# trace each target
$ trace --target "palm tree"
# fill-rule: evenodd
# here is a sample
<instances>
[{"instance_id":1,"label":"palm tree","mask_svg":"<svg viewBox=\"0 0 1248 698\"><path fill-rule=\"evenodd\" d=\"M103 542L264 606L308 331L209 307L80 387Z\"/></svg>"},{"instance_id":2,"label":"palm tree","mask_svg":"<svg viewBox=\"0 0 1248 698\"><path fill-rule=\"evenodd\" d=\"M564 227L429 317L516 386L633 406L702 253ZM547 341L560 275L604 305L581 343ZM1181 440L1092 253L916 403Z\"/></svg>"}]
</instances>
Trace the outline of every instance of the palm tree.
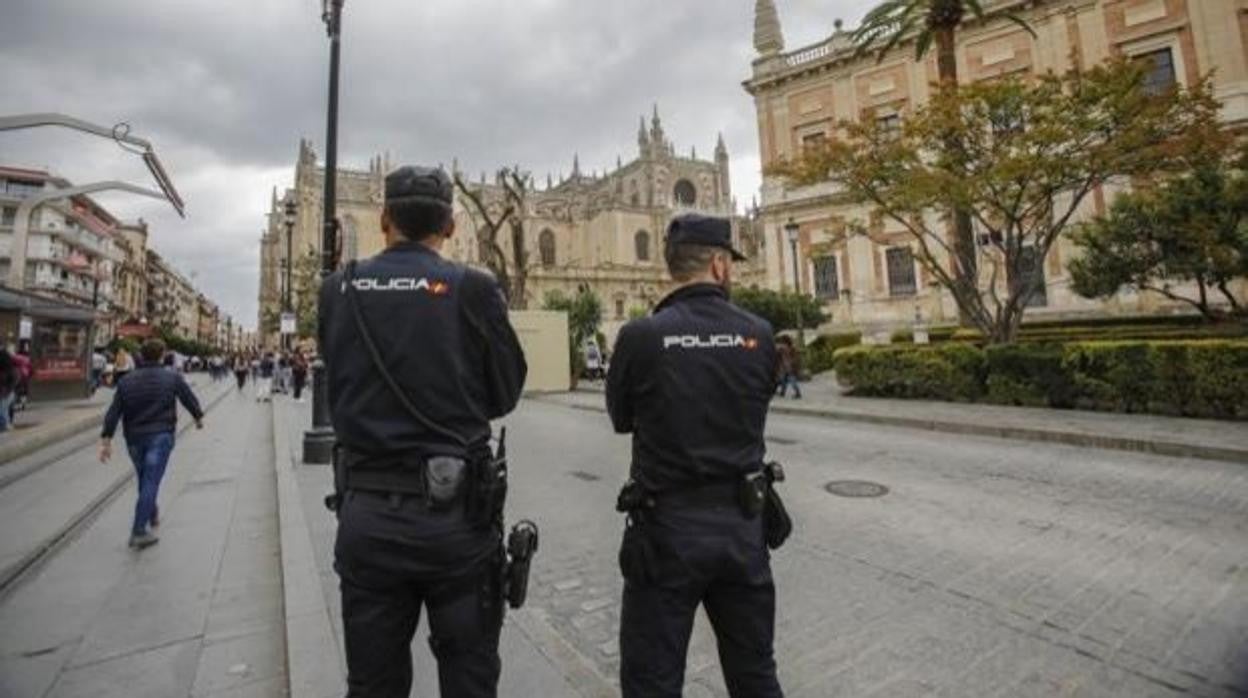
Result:
<instances>
[{"instance_id":1,"label":"palm tree","mask_svg":"<svg viewBox=\"0 0 1248 698\"><path fill-rule=\"evenodd\" d=\"M941 89L952 89L958 85L955 33L970 14L977 20L985 19L984 0L884 0L868 13L850 38L858 48L859 56L875 50L880 61L903 41L914 36L916 61L921 61L935 42L937 49L937 66ZM968 290L976 287L977 272L974 237L970 213L956 205L953 209L954 229L954 250L958 258L959 280ZM1004 13L1004 17L1035 36L1035 32L1023 19L1012 13Z\"/></svg>"},{"instance_id":2,"label":"palm tree","mask_svg":"<svg viewBox=\"0 0 1248 698\"><path fill-rule=\"evenodd\" d=\"M938 75L943 86L956 85L958 81L955 47L955 33L970 14L977 20L985 19L984 0L884 0L865 15L861 24L851 37L861 54L875 50L881 60L904 40L914 35L917 60L922 60L934 42L937 47ZM1004 18L1019 25L1035 37L1035 33L1025 20L1013 13L1004 13Z\"/></svg>"}]
</instances>

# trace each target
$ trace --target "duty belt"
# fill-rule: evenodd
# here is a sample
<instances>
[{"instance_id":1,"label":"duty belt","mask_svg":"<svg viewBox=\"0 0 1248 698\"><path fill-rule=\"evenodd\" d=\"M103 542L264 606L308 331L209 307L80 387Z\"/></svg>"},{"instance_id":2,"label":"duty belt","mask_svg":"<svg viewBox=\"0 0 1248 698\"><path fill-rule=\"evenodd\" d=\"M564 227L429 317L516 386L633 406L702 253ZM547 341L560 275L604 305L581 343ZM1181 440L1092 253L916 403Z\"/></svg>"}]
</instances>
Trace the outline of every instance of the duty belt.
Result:
<instances>
[{"instance_id":1,"label":"duty belt","mask_svg":"<svg viewBox=\"0 0 1248 698\"><path fill-rule=\"evenodd\" d=\"M424 457L412 454L406 454L401 456L381 457L368 456L344 450L343 457L345 461L345 490L362 490L376 492L423 496L427 494L425 471L426 462Z\"/></svg>"},{"instance_id":2,"label":"duty belt","mask_svg":"<svg viewBox=\"0 0 1248 698\"><path fill-rule=\"evenodd\" d=\"M736 505L740 484L736 480L715 482L659 492L651 495L657 506L678 506L709 507L727 505Z\"/></svg>"}]
</instances>

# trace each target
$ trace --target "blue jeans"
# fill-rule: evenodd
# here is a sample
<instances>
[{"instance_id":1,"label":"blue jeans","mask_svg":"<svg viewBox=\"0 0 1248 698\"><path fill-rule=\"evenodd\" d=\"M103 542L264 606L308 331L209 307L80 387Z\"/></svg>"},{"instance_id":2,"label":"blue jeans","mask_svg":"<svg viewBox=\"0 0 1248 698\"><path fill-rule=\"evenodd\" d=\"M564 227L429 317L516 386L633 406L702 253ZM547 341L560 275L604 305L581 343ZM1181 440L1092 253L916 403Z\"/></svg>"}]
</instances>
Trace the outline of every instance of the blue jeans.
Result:
<instances>
[{"instance_id":1,"label":"blue jeans","mask_svg":"<svg viewBox=\"0 0 1248 698\"><path fill-rule=\"evenodd\" d=\"M16 397L16 392L9 392L8 394L0 397L0 432L6 431L11 427L10 412L13 403Z\"/></svg>"},{"instance_id":2,"label":"blue jeans","mask_svg":"<svg viewBox=\"0 0 1248 698\"><path fill-rule=\"evenodd\" d=\"M779 387L779 394L782 398L787 395L787 388L791 385L794 391L795 397L800 399L802 397L798 377L792 373L786 373L782 378Z\"/></svg>"},{"instance_id":3,"label":"blue jeans","mask_svg":"<svg viewBox=\"0 0 1248 698\"><path fill-rule=\"evenodd\" d=\"M137 536L145 533L156 511L156 504L159 487L175 442L174 432L162 432L138 436L127 442L127 448L136 470L138 485L138 499L136 505L132 534Z\"/></svg>"}]
</instances>

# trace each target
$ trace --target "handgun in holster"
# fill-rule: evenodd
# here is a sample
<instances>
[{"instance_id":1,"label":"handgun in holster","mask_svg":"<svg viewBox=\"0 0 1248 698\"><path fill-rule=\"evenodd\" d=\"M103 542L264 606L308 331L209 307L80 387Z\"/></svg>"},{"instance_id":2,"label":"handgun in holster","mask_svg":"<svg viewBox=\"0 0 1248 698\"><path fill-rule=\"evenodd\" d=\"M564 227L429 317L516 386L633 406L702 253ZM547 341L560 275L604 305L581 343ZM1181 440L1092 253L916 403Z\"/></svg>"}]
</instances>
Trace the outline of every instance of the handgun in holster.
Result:
<instances>
[{"instance_id":1,"label":"handgun in holster","mask_svg":"<svg viewBox=\"0 0 1248 698\"><path fill-rule=\"evenodd\" d=\"M616 512L627 514L630 525L637 523L641 513L656 506L656 501L654 496L635 480L629 479L622 487L617 497Z\"/></svg>"},{"instance_id":2,"label":"handgun in holster","mask_svg":"<svg viewBox=\"0 0 1248 698\"><path fill-rule=\"evenodd\" d=\"M504 596L510 608L519 609L525 604L532 560L538 548L539 540L539 528L533 521L522 520L511 529L506 546L506 562L504 570Z\"/></svg>"},{"instance_id":3,"label":"handgun in holster","mask_svg":"<svg viewBox=\"0 0 1248 698\"><path fill-rule=\"evenodd\" d=\"M775 486L776 483L785 482L786 476L783 467L779 462L766 463L762 471L762 475L766 482L765 493L765 505L763 509L764 519L764 537L769 548L774 550L780 548L786 541L793 531L793 522Z\"/></svg>"}]
</instances>

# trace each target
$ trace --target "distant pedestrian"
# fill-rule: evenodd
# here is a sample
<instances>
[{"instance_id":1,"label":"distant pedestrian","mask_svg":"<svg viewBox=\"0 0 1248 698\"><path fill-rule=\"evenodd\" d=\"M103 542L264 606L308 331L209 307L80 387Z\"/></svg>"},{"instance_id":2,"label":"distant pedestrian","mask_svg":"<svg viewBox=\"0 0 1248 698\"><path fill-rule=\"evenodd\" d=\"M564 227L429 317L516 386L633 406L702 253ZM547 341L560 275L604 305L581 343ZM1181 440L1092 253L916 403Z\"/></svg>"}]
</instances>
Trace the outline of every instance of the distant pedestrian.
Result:
<instances>
[{"instance_id":1,"label":"distant pedestrian","mask_svg":"<svg viewBox=\"0 0 1248 698\"><path fill-rule=\"evenodd\" d=\"M296 402L302 402L302 393L306 384L309 365L307 359L300 349L296 351L291 361L291 367L293 386L293 396Z\"/></svg>"},{"instance_id":2,"label":"distant pedestrian","mask_svg":"<svg viewBox=\"0 0 1248 698\"><path fill-rule=\"evenodd\" d=\"M793 388L795 400L802 398L799 382L799 356L791 338L786 335L778 338L777 351L777 365L776 370L778 393L781 397L785 397L789 386Z\"/></svg>"},{"instance_id":3,"label":"distant pedestrian","mask_svg":"<svg viewBox=\"0 0 1248 698\"><path fill-rule=\"evenodd\" d=\"M272 353L266 353L260 361L257 372L256 383L257 388L256 395L257 401L271 401L272 397L274 377L277 369Z\"/></svg>"},{"instance_id":4,"label":"distant pedestrian","mask_svg":"<svg viewBox=\"0 0 1248 698\"><path fill-rule=\"evenodd\" d=\"M247 379L250 367L248 362L240 353L233 358L233 371L237 382L237 386L239 391L243 390Z\"/></svg>"},{"instance_id":5,"label":"distant pedestrian","mask_svg":"<svg viewBox=\"0 0 1248 698\"><path fill-rule=\"evenodd\" d=\"M101 463L111 459L111 441L119 421L123 423L127 449L135 468L138 482L138 496L129 544L132 548L141 549L157 543L159 539L148 529L159 525L157 502L158 490L175 443L178 401L192 414L197 428L203 429L203 412L196 397L181 374L161 367L166 345L159 340L153 339L144 343L141 350L143 365L117 384L112 403L106 415L99 452Z\"/></svg>"},{"instance_id":6,"label":"distant pedestrian","mask_svg":"<svg viewBox=\"0 0 1248 698\"><path fill-rule=\"evenodd\" d=\"M26 409L29 396L30 383L34 375L34 365L29 355L30 349L29 343L23 340L15 353L11 353L11 357L16 373L16 387L14 393L14 398L9 402L8 415L9 427L13 425L16 413Z\"/></svg>"},{"instance_id":7,"label":"distant pedestrian","mask_svg":"<svg viewBox=\"0 0 1248 698\"><path fill-rule=\"evenodd\" d=\"M130 371L134 370L135 366L133 357L123 345L117 349L114 364L114 385L117 385Z\"/></svg>"},{"instance_id":8,"label":"distant pedestrian","mask_svg":"<svg viewBox=\"0 0 1248 698\"><path fill-rule=\"evenodd\" d=\"M13 355L4 347L0 347L0 432L6 432L11 427L11 414L10 409L16 397L19 378L19 371L13 360Z\"/></svg>"},{"instance_id":9,"label":"distant pedestrian","mask_svg":"<svg viewBox=\"0 0 1248 698\"><path fill-rule=\"evenodd\" d=\"M107 361L102 348L97 347L93 352L91 359L91 392L94 393L100 386L105 369L107 365Z\"/></svg>"}]
</instances>

